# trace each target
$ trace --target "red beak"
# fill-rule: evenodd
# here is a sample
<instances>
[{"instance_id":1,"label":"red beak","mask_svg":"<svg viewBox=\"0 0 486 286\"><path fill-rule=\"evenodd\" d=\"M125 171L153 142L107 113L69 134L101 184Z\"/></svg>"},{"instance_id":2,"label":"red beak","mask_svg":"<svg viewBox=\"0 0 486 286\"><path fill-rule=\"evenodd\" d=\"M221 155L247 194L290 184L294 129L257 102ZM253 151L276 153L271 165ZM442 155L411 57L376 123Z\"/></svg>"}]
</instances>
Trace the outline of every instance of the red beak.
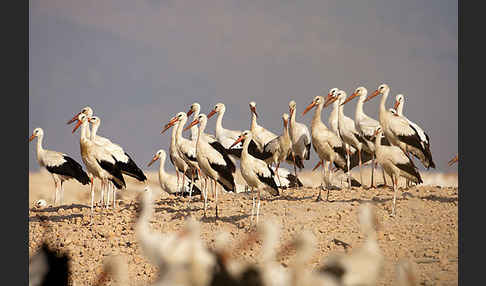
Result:
<instances>
[{"instance_id":1,"label":"red beak","mask_svg":"<svg viewBox=\"0 0 486 286\"><path fill-rule=\"evenodd\" d=\"M240 135L236 141L230 146L230 149L239 143L244 139L244 137Z\"/></svg>"},{"instance_id":2,"label":"red beak","mask_svg":"<svg viewBox=\"0 0 486 286\"><path fill-rule=\"evenodd\" d=\"M216 115L216 111L213 109L207 116L207 118L211 118L215 113Z\"/></svg>"},{"instance_id":3,"label":"red beak","mask_svg":"<svg viewBox=\"0 0 486 286\"><path fill-rule=\"evenodd\" d=\"M343 105L350 101L358 95L357 93L354 93L344 101L341 105Z\"/></svg>"},{"instance_id":4,"label":"red beak","mask_svg":"<svg viewBox=\"0 0 486 286\"><path fill-rule=\"evenodd\" d=\"M200 120L196 119L195 120L190 123L192 124L190 124L186 127L182 130L185 131L189 129L193 126L199 123L199 121Z\"/></svg>"},{"instance_id":5,"label":"red beak","mask_svg":"<svg viewBox=\"0 0 486 286\"><path fill-rule=\"evenodd\" d=\"M400 104L400 102L399 101L395 101L394 108L394 109L398 111L398 107Z\"/></svg>"},{"instance_id":6,"label":"red beak","mask_svg":"<svg viewBox=\"0 0 486 286\"><path fill-rule=\"evenodd\" d=\"M367 97L364 101L365 102L369 101L371 99L379 94L380 94L379 90L375 90L372 94Z\"/></svg>"},{"instance_id":7,"label":"red beak","mask_svg":"<svg viewBox=\"0 0 486 286\"><path fill-rule=\"evenodd\" d=\"M337 96L328 95L324 104L324 107L326 107L333 103L333 102L337 100Z\"/></svg>"},{"instance_id":8,"label":"red beak","mask_svg":"<svg viewBox=\"0 0 486 286\"><path fill-rule=\"evenodd\" d=\"M74 132L82 125L82 121L78 120L77 124L76 125L72 131L72 133L76 133Z\"/></svg>"},{"instance_id":9,"label":"red beak","mask_svg":"<svg viewBox=\"0 0 486 286\"><path fill-rule=\"evenodd\" d=\"M318 162L316 166L311 170L314 171L319 167L319 166L323 164L323 161L322 160Z\"/></svg>"},{"instance_id":10,"label":"red beak","mask_svg":"<svg viewBox=\"0 0 486 286\"><path fill-rule=\"evenodd\" d=\"M67 122L68 125L73 123L73 122L77 120L78 116L82 113L80 111L79 113L75 115L72 119Z\"/></svg>"},{"instance_id":11,"label":"red beak","mask_svg":"<svg viewBox=\"0 0 486 286\"><path fill-rule=\"evenodd\" d=\"M169 122L169 123L165 125L163 130L161 131L161 135L162 134L171 127L175 124L175 121L176 123L178 119L177 117L173 117Z\"/></svg>"},{"instance_id":12,"label":"red beak","mask_svg":"<svg viewBox=\"0 0 486 286\"><path fill-rule=\"evenodd\" d=\"M36 136L34 134L29 138L29 142L31 142Z\"/></svg>"},{"instance_id":13,"label":"red beak","mask_svg":"<svg viewBox=\"0 0 486 286\"><path fill-rule=\"evenodd\" d=\"M148 163L148 167L152 165L153 163L159 159L160 158L156 155L154 155L154 156L150 162Z\"/></svg>"},{"instance_id":14,"label":"red beak","mask_svg":"<svg viewBox=\"0 0 486 286\"><path fill-rule=\"evenodd\" d=\"M317 105L314 100L312 103L308 105L302 114L303 117L309 110L310 110L315 106Z\"/></svg>"}]
</instances>

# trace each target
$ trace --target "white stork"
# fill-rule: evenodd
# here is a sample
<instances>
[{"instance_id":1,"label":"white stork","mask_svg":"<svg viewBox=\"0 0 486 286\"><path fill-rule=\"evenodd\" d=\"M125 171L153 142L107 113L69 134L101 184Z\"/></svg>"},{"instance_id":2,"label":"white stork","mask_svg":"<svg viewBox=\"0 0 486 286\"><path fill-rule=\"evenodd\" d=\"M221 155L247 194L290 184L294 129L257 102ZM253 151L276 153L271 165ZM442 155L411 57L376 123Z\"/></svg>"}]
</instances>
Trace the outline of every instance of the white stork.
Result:
<instances>
[{"instance_id":1,"label":"white stork","mask_svg":"<svg viewBox=\"0 0 486 286\"><path fill-rule=\"evenodd\" d=\"M234 146L243 140L243 150L241 156L241 164L240 164L242 176L251 188L253 193L255 188L258 190L258 201L256 215L256 223L258 224L259 211L260 207L260 189L264 188L270 192L274 196L278 196L279 194L278 188L274 178L275 174L274 172L264 161L249 155L248 150L249 143L252 138L252 131L245 130L233 144ZM253 217L255 201L255 196L253 196L253 205L251 215L251 221L253 221Z\"/></svg>"},{"instance_id":2,"label":"white stork","mask_svg":"<svg viewBox=\"0 0 486 286\"><path fill-rule=\"evenodd\" d=\"M178 154L184 161L186 165L181 166L186 169L182 169L183 174L187 174L189 172L191 175L191 186L193 186L199 167L196 157L196 142L185 138L182 135L183 127L187 121L187 115L183 112L179 112L167 123L161 133L178 123L176 131L175 139L175 143ZM182 184L181 189L182 194L182 189L185 184L185 176L183 176ZM192 198L192 193L190 193L190 197ZM206 201L206 195L204 195L205 199Z\"/></svg>"},{"instance_id":3,"label":"white stork","mask_svg":"<svg viewBox=\"0 0 486 286\"><path fill-rule=\"evenodd\" d=\"M81 126L80 142L81 156L89 174L100 179L102 188L107 185L109 180L113 183L117 189L121 189L127 186L126 185L121 170L120 170L114 157L104 148L93 142L87 137L86 132L89 128L88 117L82 112L78 117L78 122L71 133L73 133ZM93 178L91 178L91 212L93 211L94 199L94 191Z\"/></svg>"},{"instance_id":4,"label":"white stork","mask_svg":"<svg viewBox=\"0 0 486 286\"><path fill-rule=\"evenodd\" d=\"M396 116L386 109L385 105L390 91L389 85L381 84L378 89L366 98L365 102L381 94L382 96L379 109L379 120L385 136L392 145L398 146L406 153L410 152L419 159L426 168L435 168L435 165L429 152L422 147L420 136L417 130L412 127L406 119L400 116Z\"/></svg>"},{"instance_id":5,"label":"white stork","mask_svg":"<svg viewBox=\"0 0 486 286\"><path fill-rule=\"evenodd\" d=\"M124 174L134 178L144 183L147 179L145 175L142 170L138 167L129 154L125 152L123 148L119 145L112 142L106 138L102 141L96 138L104 138L96 135L101 123L101 119L96 116L89 117L89 121L92 125L91 136L91 141L103 148L105 148L115 158L117 166L121 171L123 175ZM113 208L117 207L116 206L116 191L113 187ZM107 205L109 205L109 199L110 197L108 192L107 197Z\"/></svg>"},{"instance_id":6,"label":"white stork","mask_svg":"<svg viewBox=\"0 0 486 286\"><path fill-rule=\"evenodd\" d=\"M37 138L37 159L40 167L43 167L51 174L55 184L55 188L54 205L56 205L58 201L58 193L60 190L60 202L62 205L63 191L63 182L71 179L75 179L82 184L85 185L90 183L90 179L80 164L66 154L50 150L44 149L42 145L44 134L43 128L35 128L29 140L29 142L36 138Z\"/></svg>"},{"instance_id":7,"label":"white stork","mask_svg":"<svg viewBox=\"0 0 486 286\"><path fill-rule=\"evenodd\" d=\"M294 162L294 166L295 176L297 176L296 167L296 163L300 162L298 166L300 169L304 168L303 160L309 160L310 157L311 139L310 133L306 125L298 122L296 122L296 103L293 99L289 103L290 122L289 125L289 133L292 143L292 151Z\"/></svg>"},{"instance_id":8,"label":"white stork","mask_svg":"<svg viewBox=\"0 0 486 286\"><path fill-rule=\"evenodd\" d=\"M350 163L349 159L350 155L350 151L348 146L352 146L357 149L358 153L358 157L360 170L361 185L363 182L362 171L361 167L363 162L370 160L373 156L368 152L370 151L367 145L365 139L361 135L356 128L354 121L350 118L344 116L343 109L343 104L347 96L344 90L340 90L335 94L331 100L338 103L338 134L343 141L346 145L347 160L348 168ZM350 173L348 170L348 182L350 188L351 186ZM363 157L365 157L363 161Z\"/></svg>"},{"instance_id":9,"label":"white stork","mask_svg":"<svg viewBox=\"0 0 486 286\"><path fill-rule=\"evenodd\" d=\"M288 123L289 121L289 116L287 113L283 113L282 117L283 123L283 131L281 135L273 139L267 143L264 147L264 151L272 155L264 161L269 165L275 164L276 168L277 176L280 186L281 182L278 172L279 167L281 162L282 162L288 158L292 151L292 142L289 133Z\"/></svg>"},{"instance_id":10,"label":"white stork","mask_svg":"<svg viewBox=\"0 0 486 286\"><path fill-rule=\"evenodd\" d=\"M361 86L356 89L354 93L344 101L343 105L349 102L353 99L359 96L358 102L356 106L355 115L355 125L357 129L364 138L366 142L367 147L373 156L372 163L371 182L371 186L374 187L374 180L375 156L374 143L371 138L374 136L374 132L380 127L380 123L376 120L372 118L365 114L363 110L364 102L367 97L367 89ZM387 137L383 137L382 145L390 145L386 138ZM383 175L385 186L386 184L386 180L385 175L383 170Z\"/></svg>"},{"instance_id":11,"label":"white stork","mask_svg":"<svg viewBox=\"0 0 486 286\"><path fill-rule=\"evenodd\" d=\"M148 164L148 167L152 165L156 161L160 159L160 165L158 173L159 181L160 185L163 190L169 194L173 194L174 195L181 192L181 188L178 188L179 185L178 178L175 176L166 172L165 169L166 152L162 149L159 149ZM190 192L190 185L188 181L188 184L184 185L182 189L182 193L183 197L189 196ZM201 191L198 187L194 185L193 187L192 194L197 195L201 195Z\"/></svg>"},{"instance_id":12,"label":"white stork","mask_svg":"<svg viewBox=\"0 0 486 286\"><path fill-rule=\"evenodd\" d=\"M430 157L430 161L432 162L432 155L430 151L430 141L429 137L420 126L413 122L403 115L403 110L405 102L405 98L404 98L403 94L398 94L395 99L396 99L395 103L394 108L397 112L398 115L403 117L407 120L411 127L413 127L417 132L420 138L422 147L425 151L426 155L426 157ZM435 163L434 166L435 168Z\"/></svg>"},{"instance_id":13,"label":"white stork","mask_svg":"<svg viewBox=\"0 0 486 286\"><path fill-rule=\"evenodd\" d=\"M253 139L258 146L259 150L263 151L265 144L267 143L271 140L277 137L277 135L270 131L259 125L258 125L257 121L258 115L256 111L256 103L253 101L249 103L251 114L252 112L252 119L250 129L253 135Z\"/></svg>"},{"instance_id":14,"label":"white stork","mask_svg":"<svg viewBox=\"0 0 486 286\"><path fill-rule=\"evenodd\" d=\"M179 121L176 120L173 124L174 128L172 129L170 146L169 147L169 156L170 160L174 167L176 172L178 191L179 193L183 187L180 185L180 173L182 173L182 176L186 176L188 179L192 179L192 170L182 157L179 152L176 143L177 129L178 131ZM166 129L162 130L161 134L165 132L170 126L169 125Z\"/></svg>"},{"instance_id":15,"label":"white stork","mask_svg":"<svg viewBox=\"0 0 486 286\"><path fill-rule=\"evenodd\" d=\"M375 146L377 162L379 163L388 175L392 178L394 194L393 202L392 215L393 217L395 214L395 207L398 179L400 176L418 184L423 182L416 166L414 165L412 160L397 146L386 146L381 144L381 135L383 132L380 127L375 133Z\"/></svg>"},{"instance_id":16,"label":"white stork","mask_svg":"<svg viewBox=\"0 0 486 286\"><path fill-rule=\"evenodd\" d=\"M214 180L214 189L216 196L215 200L216 208L216 218L218 218L217 191L217 187L216 182L222 185L225 190L229 192L235 192L235 186L234 173L236 169L234 164L229 157L229 154L225 148L217 141L211 142L206 141L206 137L204 135L204 131L207 124L207 116L204 114L201 114L184 129L185 130L197 124L200 124L196 146L196 157L199 167L204 174Z\"/></svg>"},{"instance_id":17,"label":"white stork","mask_svg":"<svg viewBox=\"0 0 486 286\"><path fill-rule=\"evenodd\" d=\"M326 189L331 181L331 171L328 166L333 164L338 168L347 171L346 154L345 148L343 143L336 133L329 129L327 127L324 123L321 118L322 109L324 108L324 98L321 96L316 96L312 102L307 106L302 115L304 115L313 108L316 107L314 115L311 122L311 133L312 145L322 162L327 160L330 164L323 164L324 172L324 179L326 183ZM352 168L358 164L357 153L352 153L350 160L350 168ZM359 185L354 179L353 181L354 185ZM321 190L319 193L318 200L320 200Z\"/></svg>"}]
</instances>

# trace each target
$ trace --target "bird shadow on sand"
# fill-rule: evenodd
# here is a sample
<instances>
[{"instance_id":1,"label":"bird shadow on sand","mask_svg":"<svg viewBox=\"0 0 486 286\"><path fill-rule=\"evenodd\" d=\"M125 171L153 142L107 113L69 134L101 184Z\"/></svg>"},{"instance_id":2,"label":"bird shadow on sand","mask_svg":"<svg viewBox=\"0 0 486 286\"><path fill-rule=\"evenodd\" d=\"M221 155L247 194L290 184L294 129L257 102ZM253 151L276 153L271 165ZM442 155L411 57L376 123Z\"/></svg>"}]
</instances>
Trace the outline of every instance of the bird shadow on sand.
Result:
<instances>
[{"instance_id":1,"label":"bird shadow on sand","mask_svg":"<svg viewBox=\"0 0 486 286\"><path fill-rule=\"evenodd\" d=\"M289 194L283 194L277 197L262 197L261 200L272 202L273 201L279 201L283 200L290 201L299 201L308 200L313 198L313 196L307 196L301 197L297 196L293 196Z\"/></svg>"},{"instance_id":2,"label":"bird shadow on sand","mask_svg":"<svg viewBox=\"0 0 486 286\"><path fill-rule=\"evenodd\" d=\"M84 208L86 208L90 209L90 206L78 204L73 204L71 205L63 205L54 207L52 206L40 209L33 208L29 210L33 212L57 212L61 209L67 210L71 209L75 209L77 208L80 210Z\"/></svg>"},{"instance_id":3,"label":"bird shadow on sand","mask_svg":"<svg viewBox=\"0 0 486 286\"><path fill-rule=\"evenodd\" d=\"M458 197L445 197L437 196L432 194L424 197L419 197L419 198L427 200L439 202L443 203L447 203L458 202Z\"/></svg>"},{"instance_id":4,"label":"bird shadow on sand","mask_svg":"<svg viewBox=\"0 0 486 286\"><path fill-rule=\"evenodd\" d=\"M54 222L59 222L69 220L76 218L83 218L83 214L71 214L69 215L55 215L51 216L43 215L38 215L29 217L29 222L43 222L47 221Z\"/></svg>"},{"instance_id":5,"label":"bird shadow on sand","mask_svg":"<svg viewBox=\"0 0 486 286\"><path fill-rule=\"evenodd\" d=\"M209 223L214 223L217 221L225 222L226 223L230 223L234 225L240 229L245 227L237 223L239 221L247 218L251 215L247 214L245 214L226 216L220 216L217 218L213 215L211 216L205 216L201 217L200 221L202 222Z\"/></svg>"}]
</instances>

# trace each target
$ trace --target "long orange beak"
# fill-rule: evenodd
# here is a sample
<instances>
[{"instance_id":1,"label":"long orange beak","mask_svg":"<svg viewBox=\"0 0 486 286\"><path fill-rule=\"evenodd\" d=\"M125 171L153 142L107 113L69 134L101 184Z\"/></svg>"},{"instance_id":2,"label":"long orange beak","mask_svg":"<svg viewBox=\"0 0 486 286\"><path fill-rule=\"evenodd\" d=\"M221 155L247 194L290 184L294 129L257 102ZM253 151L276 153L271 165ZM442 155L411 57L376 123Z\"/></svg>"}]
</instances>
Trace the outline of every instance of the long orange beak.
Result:
<instances>
[{"instance_id":1,"label":"long orange beak","mask_svg":"<svg viewBox=\"0 0 486 286\"><path fill-rule=\"evenodd\" d=\"M186 127L182 130L185 131L189 129L193 126L194 126L200 122L198 121L200 120L196 119L195 120L190 123L192 124L190 124Z\"/></svg>"},{"instance_id":2,"label":"long orange beak","mask_svg":"<svg viewBox=\"0 0 486 286\"><path fill-rule=\"evenodd\" d=\"M394 105L394 109L398 111L398 107L400 104L400 102L396 100Z\"/></svg>"},{"instance_id":3,"label":"long orange beak","mask_svg":"<svg viewBox=\"0 0 486 286\"><path fill-rule=\"evenodd\" d=\"M29 142L30 142L36 137L33 133L31 137L30 135Z\"/></svg>"},{"instance_id":4,"label":"long orange beak","mask_svg":"<svg viewBox=\"0 0 486 286\"><path fill-rule=\"evenodd\" d=\"M72 133L76 133L74 132L82 125L82 121L78 120L77 124L76 125L72 131Z\"/></svg>"},{"instance_id":5,"label":"long orange beak","mask_svg":"<svg viewBox=\"0 0 486 286\"><path fill-rule=\"evenodd\" d=\"M452 166L455 162L458 162L458 155L455 156L455 157L451 159L448 163L448 166Z\"/></svg>"},{"instance_id":6,"label":"long orange beak","mask_svg":"<svg viewBox=\"0 0 486 286\"><path fill-rule=\"evenodd\" d=\"M189 116L195 112L192 110L192 108L187 112L187 116Z\"/></svg>"},{"instance_id":7,"label":"long orange beak","mask_svg":"<svg viewBox=\"0 0 486 286\"><path fill-rule=\"evenodd\" d=\"M318 162L316 166L311 170L314 171L319 167L319 166L323 164L323 161L322 160Z\"/></svg>"},{"instance_id":8,"label":"long orange beak","mask_svg":"<svg viewBox=\"0 0 486 286\"><path fill-rule=\"evenodd\" d=\"M290 117L292 117L294 110L294 109L289 107L289 111L290 115L289 113Z\"/></svg>"},{"instance_id":9,"label":"long orange beak","mask_svg":"<svg viewBox=\"0 0 486 286\"><path fill-rule=\"evenodd\" d=\"M284 119L283 120L285 128L287 128L288 124L288 121Z\"/></svg>"},{"instance_id":10,"label":"long orange beak","mask_svg":"<svg viewBox=\"0 0 486 286\"><path fill-rule=\"evenodd\" d=\"M343 105L350 101L358 95L357 93L354 93L344 101L341 105Z\"/></svg>"},{"instance_id":11,"label":"long orange beak","mask_svg":"<svg viewBox=\"0 0 486 286\"><path fill-rule=\"evenodd\" d=\"M68 125L73 123L73 122L77 120L78 116L82 113L80 112L76 114L72 119L67 122Z\"/></svg>"},{"instance_id":12,"label":"long orange beak","mask_svg":"<svg viewBox=\"0 0 486 286\"><path fill-rule=\"evenodd\" d=\"M256 116L258 119L258 113L257 115L256 108L254 107L250 107L252 113L253 112Z\"/></svg>"},{"instance_id":13,"label":"long orange beak","mask_svg":"<svg viewBox=\"0 0 486 286\"><path fill-rule=\"evenodd\" d=\"M317 105L314 100L313 102L312 100L312 103L308 105L304 111L303 110L302 116L303 116L310 110Z\"/></svg>"},{"instance_id":14,"label":"long orange beak","mask_svg":"<svg viewBox=\"0 0 486 286\"><path fill-rule=\"evenodd\" d=\"M150 167L153 163L159 159L159 156L158 155L154 155L154 156L150 162L149 162L147 166Z\"/></svg>"},{"instance_id":15,"label":"long orange beak","mask_svg":"<svg viewBox=\"0 0 486 286\"><path fill-rule=\"evenodd\" d=\"M337 100L337 96L332 96L328 95L324 104L324 107L326 107L333 103L333 102Z\"/></svg>"},{"instance_id":16,"label":"long orange beak","mask_svg":"<svg viewBox=\"0 0 486 286\"><path fill-rule=\"evenodd\" d=\"M230 146L230 149L239 143L244 139L244 137L240 135L236 141Z\"/></svg>"},{"instance_id":17,"label":"long orange beak","mask_svg":"<svg viewBox=\"0 0 486 286\"><path fill-rule=\"evenodd\" d=\"M376 90L363 101L366 102L370 100L379 94L380 94L379 90Z\"/></svg>"},{"instance_id":18,"label":"long orange beak","mask_svg":"<svg viewBox=\"0 0 486 286\"><path fill-rule=\"evenodd\" d=\"M175 124L175 121L176 123L178 119L177 117L173 117L169 122L169 123L165 125L163 130L161 131L161 135L162 134L171 127Z\"/></svg>"},{"instance_id":19,"label":"long orange beak","mask_svg":"<svg viewBox=\"0 0 486 286\"><path fill-rule=\"evenodd\" d=\"M207 116L207 118L211 118L215 113L216 115L216 111L213 109Z\"/></svg>"}]
</instances>

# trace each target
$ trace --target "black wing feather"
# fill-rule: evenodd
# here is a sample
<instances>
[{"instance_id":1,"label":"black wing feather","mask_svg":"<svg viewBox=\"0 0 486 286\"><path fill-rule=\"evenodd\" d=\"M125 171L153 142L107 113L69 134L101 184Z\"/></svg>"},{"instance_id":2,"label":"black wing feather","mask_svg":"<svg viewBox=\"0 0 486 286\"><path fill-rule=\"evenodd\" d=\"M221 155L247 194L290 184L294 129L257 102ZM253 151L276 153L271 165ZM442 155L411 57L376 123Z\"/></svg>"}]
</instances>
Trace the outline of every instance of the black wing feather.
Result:
<instances>
[{"instance_id":1,"label":"black wing feather","mask_svg":"<svg viewBox=\"0 0 486 286\"><path fill-rule=\"evenodd\" d=\"M82 168L82 166L73 159L68 156L63 155L63 160L67 161L60 165L56 166L46 166L46 168L49 172L69 177L74 178L80 182L81 184L85 185L90 183L90 179L86 173Z\"/></svg>"},{"instance_id":2,"label":"black wing feather","mask_svg":"<svg viewBox=\"0 0 486 286\"><path fill-rule=\"evenodd\" d=\"M127 163L121 162L123 161L118 161L116 162L116 166L120 169L122 173L137 179L138 180L144 182L142 181L148 180L143 172L136 164L129 155L125 151L125 154L129 159Z\"/></svg>"},{"instance_id":3,"label":"black wing feather","mask_svg":"<svg viewBox=\"0 0 486 286\"><path fill-rule=\"evenodd\" d=\"M126 187L126 184L122 175L122 173L120 169L115 165L109 162L102 160L97 160L97 161L101 168L103 168L105 170L114 177L112 180L116 180L118 182L115 185Z\"/></svg>"},{"instance_id":4,"label":"black wing feather","mask_svg":"<svg viewBox=\"0 0 486 286\"><path fill-rule=\"evenodd\" d=\"M411 160L408 163L404 164L396 164L397 167L403 171L415 177L416 178L418 183L423 183L422 179L419 173L417 168L413 164Z\"/></svg>"},{"instance_id":5,"label":"black wing feather","mask_svg":"<svg viewBox=\"0 0 486 286\"><path fill-rule=\"evenodd\" d=\"M218 141L214 141L214 142L208 144L210 145L222 155L224 159L228 169L232 172L235 172L236 169L234 164L228 155L230 154L226 148L220 143Z\"/></svg>"},{"instance_id":6,"label":"black wing feather","mask_svg":"<svg viewBox=\"0 0 486 286\"><path fill-rule=\"evenodd\" d=\"M258 173L256 174L259 180L264 183L268 186L275 190L277 192L272 192L270 193L274 196L278 196L279 194L278 186L277 185L274 178L275 174L273 170L269 167L267 166L268 169L271 173L271 177L265 177L261 175Z\"/></svg>"}]
</instances>

